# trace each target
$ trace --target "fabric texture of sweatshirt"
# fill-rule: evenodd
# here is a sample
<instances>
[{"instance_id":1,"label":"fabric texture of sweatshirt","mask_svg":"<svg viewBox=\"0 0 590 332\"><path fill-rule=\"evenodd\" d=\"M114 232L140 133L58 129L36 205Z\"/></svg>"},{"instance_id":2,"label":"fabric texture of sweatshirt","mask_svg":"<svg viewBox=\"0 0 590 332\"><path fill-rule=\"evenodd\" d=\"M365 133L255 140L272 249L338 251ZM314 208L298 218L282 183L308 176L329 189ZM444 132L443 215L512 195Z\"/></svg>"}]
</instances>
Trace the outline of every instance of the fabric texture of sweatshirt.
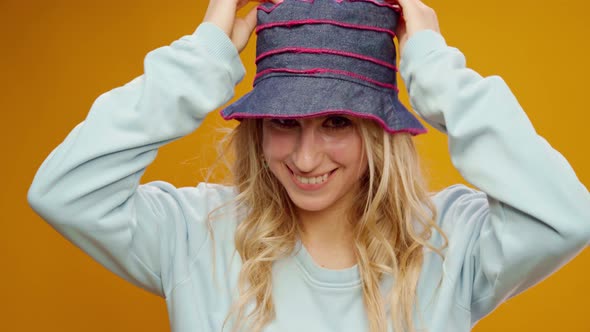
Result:
<instances>
[{"instance_id":1,"label":"fabric texture of sweatshirt","mask_svg":"<svg viewBox=\"0 0 590 332\"><path fill-rule=\"evenodd\" d=\"M194 33L146 54L143 75L98 97L88 115L42 163L29 190L27 199L35 211L61 234L118 276L166 299L172 332L219 331L235 296L241 260L235 250L233 234L239 221L231 207L236 192L234 187L202 183L194 187L177 188L160 180L140 185L140 178L161 146L195 131L207 114L230 100L245 71L231 40L215 25L203 22ZM431 332L469 332L474 324L507 299L539 282L580 253L590 243L590 195L565 159L538 135L506 84L498 77L484 78L466 67L463 54L448 45L440 34L433 31L421 31L408 40L399 66L414 108L425 121L447 134L452 163L477 190L461 185L450 186L431 197L438 210L438 223L450 239L444 258L426 249L418 290L419 309L423 320L415 323ZM276 318L264 331L355 332L368 330L358 266L332 271L318 266L300 242L294 254L273 264L273 297L276 307ZM227 202L222 216L213 222L214 243L207 230L208 213ZM443 239L435 232L430 243L440 247Z\"/></svg>"}]
</instances>

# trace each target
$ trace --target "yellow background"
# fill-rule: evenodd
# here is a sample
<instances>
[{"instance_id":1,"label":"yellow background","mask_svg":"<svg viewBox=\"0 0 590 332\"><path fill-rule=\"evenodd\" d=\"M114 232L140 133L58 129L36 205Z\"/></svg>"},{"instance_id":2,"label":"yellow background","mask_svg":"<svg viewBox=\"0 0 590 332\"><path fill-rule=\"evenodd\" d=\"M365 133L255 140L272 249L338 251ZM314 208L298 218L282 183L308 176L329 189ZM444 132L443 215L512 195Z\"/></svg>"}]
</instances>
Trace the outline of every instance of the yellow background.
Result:
<instances>
[{"instance_id":1,"label":"yellow background","mask_svg":"<svg viewBox=\"0 0 590 332\"><path fill-rule=\"evenodd\" d=\"M130 285L105 270L62 238L31 211L26 202L26 192L36 170L47 155L85 115L96 97L142 73L142 59L147 52L192 32L203 18L206 0L48 1L0 0L1 88L0 109L4 118L1 131L2 217L0 237L0 331L169 331L166 309L162 300ZM517 1L429 0L438 13L442 31L448 42L465 52L470 66L484 75L499 74L508 82L539 132L569 160L583 183L590 186L590 162L587 131L590 114L587 107L589 70L588 57L588 16L590 5L587 0L557 1ZM587 305L590 294L590 251L586 252L539 285L504 305L476 327L474 331L590 331L590 310ZM197 133L164 147L154 163L148 170L142 181L162 179L183 187L193 185L202 178L201 170L210 164L214 149L198 150L204 140L210 146L212 129L225 124L215 113ZM435 190L463 180L449 162L445 136L432 131L417 139ZM242 55L249 74L237 89L237 97L249 90L255 69L253 65L254 47L252 42Z\"/></svg>"}]
</instances>

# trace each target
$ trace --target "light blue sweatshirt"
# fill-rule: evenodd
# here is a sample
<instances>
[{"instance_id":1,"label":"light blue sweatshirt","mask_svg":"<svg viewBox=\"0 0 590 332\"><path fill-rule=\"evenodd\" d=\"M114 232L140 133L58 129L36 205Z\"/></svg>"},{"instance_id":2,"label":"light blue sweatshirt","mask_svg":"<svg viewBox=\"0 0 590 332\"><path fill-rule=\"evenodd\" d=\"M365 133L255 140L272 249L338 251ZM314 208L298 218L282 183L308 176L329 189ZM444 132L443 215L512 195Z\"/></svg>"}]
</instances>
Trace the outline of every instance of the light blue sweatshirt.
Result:
<instances>
[{"instance_id":1,"label":"light blue sweatshirt","mask_svg":"<svg viewBox=\"0 0 590 332\"><path fill-rule=\"evenodd\" d=\"M220 331L222 323L235 296L241 261L235 250L233 239L237 219L229 207L223 218L214 221L215 258L206 224L207 215L213 209L235 198L235 188L202 183L195 187L177 188L167 182L157 181L140 185L141 175L156 156L159 147L195 131L206 115L228 101L244 72L238 53L226 35L214 25L203 23L195 33L149 53L145 59L145 73L127 84L102 95L95 101L88 115L47 158L38 171L27 195L32 208L58 231L107 268L132 283L164 298L167 304L172 332ZM400 69L409 91L413 107L429 123L448 134L452 161L464 177L481 191L456 184L432 196L438 211L438 222L451 240L443 258L427 250L418 287L419 309L424 320L415 324L432 332L469 332L473 325L504 301L540 281L566 263L590 243L590 195L565 159L538 135L506 84L498 77L484 78L466 67L463 55L456 49L447 46L442 36L432 31L416 33L406 44ZM263 331L270 332L368 331L368 325L357 266L342 270L328 270L317 265L300 243L294 256L276 262L273 267L273 296L276 306L276 319ZM441 237L435 234L431 243L440 247Z\"/></svg>"}]
</instances>

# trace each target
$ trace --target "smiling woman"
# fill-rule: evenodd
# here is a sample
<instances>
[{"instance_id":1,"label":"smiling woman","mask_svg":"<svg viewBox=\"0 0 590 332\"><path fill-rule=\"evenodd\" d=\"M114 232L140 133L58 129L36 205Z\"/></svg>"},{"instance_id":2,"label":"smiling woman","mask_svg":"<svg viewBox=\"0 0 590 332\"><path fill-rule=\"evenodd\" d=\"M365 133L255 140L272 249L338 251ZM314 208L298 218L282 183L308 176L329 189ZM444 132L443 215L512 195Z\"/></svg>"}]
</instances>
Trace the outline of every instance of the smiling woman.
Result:
<instances>
[{"instance_id":1,"label":"smiling woman","mask_svg":"<svg viewBox=\"0 0 590 332\"><path fill-rule=\"evenodd\" d=\"M257 282L270 288L270 275L263 275L260 271L270 271L268 264L288 257L295 246L310 253L316 263L325 268L334 269L345 269L357 264L367 282L363 294L366 303L382 303L378 282L384 273L395 274L391 267L400 259L393 252L404 253L405 257L400 267L405 271L418 271L422 262L419 250L423 245L440 254L440 250L426 242L432 234L431 229L437 230L445 237L439 226L434 222L436 213L421 177L417 154L410 133L391 135L384 131L376 122L342 115L331 115L310 118L288 119L244 119L233 133L232 142L236 159L232 171L241 194L238 201L251 212L236 230L237 251L243 253L244 267L241 287L246 288L246 282ZM407 272L398 276L399 286L391 296L407 302L414 300L406 294L413 294L416 280L415 274ZM410 223L419 223L424 231L418 233ZM379 307L368 307L369 314L378 313ZM251 291L244 293L253 300L257 293ZM268 290L259 289L259 294L270 294ZM248 247L266 249L252 252ZM406 215L416 216L411 222ZM261 229L261 233L253 233L253 229Z\"/></svg>"},{"instance_id":2,"label":"smiling woman","mask_svg":"<svg viewBox=\"0 0 590 332\"><path fill-rule=\"evenodd\" d=\"M499 77L483 77L466 67L463 54L447 45L439 30L435 12L418 0L385 1L381 0L289 0L262 3L243 19L235 19L235 11L247 1L211 0L205 19L194 33L146 55L144 75L97 98L84 122L80 123L40 166L27 197L33 209L72 242L110 270L134 284L166 299L172 331L342 331L465 332L504 302L541 281L582 251L590 240L590 195L565 159L538 134L507 85ZM253 90L221 111L223 118L240 120L229 137L233 183L229 186L206 183L180 189L163 180L140 184L141 177L161 147L196 130L207 114L227 102L245 71L238 55L258 23L257 72ZM399 68L417 114L448 137L452 163L477 190L458 184L430 194L423 178L413 136L425 133L424 125L398 100L396 50L391 36L395 34L400 41L401 61Z\"/></svg>"},{"instance_id":3,"label":"smiling woman","mask_svg":"<svg viewBox=\"0 0 590 332\"><path fill-rule=\"evenodd\" d=\"M363 154L360 134L354 122L348 118L340 116L328 116L330 117L308 118L299 120L285 119L264 120L262 128L262 141L263 155L270 170L282 185L297 208L307 211L325 211L329 210L339 218L344 217L342 208L351 205L353 198L359 190L359 181L366 169L366 159ZM307 223L302 218L301 223Z\"/></svg>"}]
</instances>

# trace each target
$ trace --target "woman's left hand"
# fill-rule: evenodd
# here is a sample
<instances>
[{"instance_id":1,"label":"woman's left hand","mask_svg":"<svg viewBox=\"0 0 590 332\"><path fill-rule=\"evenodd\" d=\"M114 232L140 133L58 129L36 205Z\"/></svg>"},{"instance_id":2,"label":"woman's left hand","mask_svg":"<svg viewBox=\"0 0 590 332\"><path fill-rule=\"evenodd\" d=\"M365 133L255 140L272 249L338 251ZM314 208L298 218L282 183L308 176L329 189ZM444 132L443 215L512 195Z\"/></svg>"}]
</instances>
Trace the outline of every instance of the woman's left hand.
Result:
<instances>
[{"instance_id":1,"label":"woman's left hand","mask_svg":"<svg viewBox=\"0 0 590 332\"><path fill-rule=\"evenodd\" d=\"M209 0L208 8L205 15L204 22L210 22L216 25L224 31L228 35L239 52L243 50L256 26L257 20L257 11L256 7L252 8L244 17L236 17L236 11L240 9L252 1L258 3L267 1L277 4L283 0Z\"/></svg>"},{"instance_id":2,"label":"woman's left hand","mask_svg":"<svg viewBox=\"0 0 590 332\"><path fill-rule=\"evenodd\" d=\"M433 9L427 6L421 0L395 0L402 7L402 14L397 24L396 33L399 42L400 50L400 54L403 54L403 51L405 44L410 37L417 32L423 30L431 30L440 33L440 30L436 13Z\"/></svg>"}]
</instances>

